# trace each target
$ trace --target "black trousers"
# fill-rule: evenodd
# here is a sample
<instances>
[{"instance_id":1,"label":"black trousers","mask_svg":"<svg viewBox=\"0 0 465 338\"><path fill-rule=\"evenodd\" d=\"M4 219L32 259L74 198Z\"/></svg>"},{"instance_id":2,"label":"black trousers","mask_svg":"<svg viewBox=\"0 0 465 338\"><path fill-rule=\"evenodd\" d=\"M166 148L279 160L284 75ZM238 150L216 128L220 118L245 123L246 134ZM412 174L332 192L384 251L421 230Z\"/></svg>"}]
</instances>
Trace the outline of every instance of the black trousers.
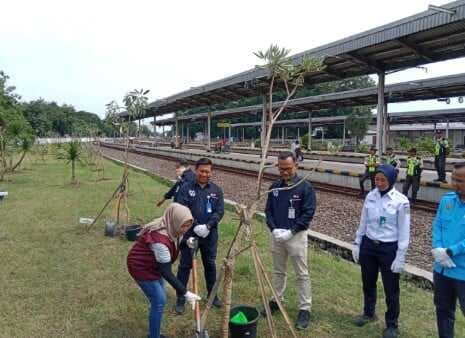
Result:
<instances>
[{"instance_id":1,"label":"black trousers","mask_svg":"<svg viewBox=\"0 0 465 338\"><path fill-rule=\"evenodd\" d=\"M415 202L417 197L417 193L419 189L420 185L420 177L419 175L415 176L411 176L407 175L405 179L405 181L403 185L403 194L408 197L408 192L411 186L412 189L412 193L411 198L413 202Z\"/></svg>"},{"instance_id":2,"label":"black trousers","mask_svg":"<svg viewBox=\"0 0 465 338\"><path fill-rule=\"evenodd\" d=\"M199 249L203 265L207 291L210 293L216 281L216 265L217 249L218 235L217 228L212 228L209 234L206 238L199 238ZM187 246L186 241L189 237L196 236L191 229L184 236L180 244L180 261L177 274L178 280L185 286L187 286L192 265L193 255L192 249ZM178 297L183 296L178 293Z\"/></svg>"},{"instance_id":3,"label":"black trousers","mask_svg":"<svg viewBox=\"0 0 465 338\"><path fill-rule=\"evenodd\" d=\"M377 286L378 274L380 271L384 289L387 308L385 315L386 327L397 327L400 310L399 295L400 294L399 279L400 275L391 271L391 265L395 258L397 249L397 242L382 242L374 241L364 236L361 243L359 261L361 266L364 300L364 314L368 316L374 316L377 298Z\"/></svg>"},{"instance_id":4,"label":"black trousers","mask_svg":"<svg viewBox=\"0 0 465 338\"><path fill-rule=\"evenodd\" d=\"M368 179L370 179L371 185L371 189L372 191L375 187L375 172L370 172L367 170L366 170L363 176L360 177L359 181L360 185L360 189L361 193L364 193L364 182Z\"/></svg>"},{"instance_id":5,"label":"black trousers","mask_svg":"<svg viewBox=\"0 0 465 338\"><path fill-rule=\"evenodd\" d=\"M454 332L455 314L457 299L459 300L461 311L465 316L465 281L450 278L436 272L433 273L434 290L434 302L436 309L436 315L439 338L454 338Z\"/></svg>"},{"instance_id":6,"label":"black trousers","mask_svg":"<svg viewBox=\"0 0 465 338\"><path fill-rule=\"evenodd\" d=\"M437 172L438 178L438 180L445 181L446 179L446 156L444 155L440 156L435 156L435 168Z\"/></svg>"}]
</instances>

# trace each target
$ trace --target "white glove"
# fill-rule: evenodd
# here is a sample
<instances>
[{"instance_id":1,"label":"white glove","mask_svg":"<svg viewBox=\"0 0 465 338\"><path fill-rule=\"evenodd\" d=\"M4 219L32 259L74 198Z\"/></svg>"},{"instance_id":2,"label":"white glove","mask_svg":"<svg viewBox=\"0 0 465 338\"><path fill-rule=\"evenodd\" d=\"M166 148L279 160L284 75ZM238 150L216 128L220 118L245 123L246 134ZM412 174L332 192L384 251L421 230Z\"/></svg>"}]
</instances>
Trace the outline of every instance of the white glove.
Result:
<instances>
[{"instance_id":1,"label":"white glove","mask_svg":"<svg viewBox=\"0 0 465 338\"><path fill-rule=\"evenodd\" d=\"M289 240L293 237L293 235L292 231L287 229L288 230L283 230L279 236L279 240L277 239L278 241L285 242Z\"/></svg>"},{"instance_id":2,"label":"white glove","mask_svg":"<svg viewBox=\"0 0 465 338\"><path fill-rule=\"evenodd\" d=\"M206 224L201 224L196 226L195 225L194 230L195 234L199 236L199 237L206 238L209 234L210 230L208 228Z\"/></svg>"},{"instance_id":3,"label":"white glove","mask_svg":"<svg viewBox=\"0 0 465 338\"><path fill-rule=\"evenodd\" d=\"M272 232L272 236L274 237L275 241L280 242L281 235L284 230L285 229L274 229Z\"/></svg>"},{"instance_id":4,"label":"white glove","mask_svg":"<svg viewBox=\"0 0 465 338\"><path fill-rule=\"evenodd\" d=\"M187 246L191 249L195 249L196 244L195 246L196 238L194 237L189 237L186 242Z\"/></svg>"},{"instance_id":5,"label":"white glove","mask_svg":"<svg viewBox=\"0 0 465 338\"><path fill-rule=\"evenodd\" d=\"M195 307L195 302L201 300L201 297L196 294L189 291L188 290L184 296L189 303L191 303L193 310Z\"/></svg>"},{"instance_id":6,"label":"white glove","mask_svg":"<svg viewBox=\"0 0 465 338\"><path fill-rule=\"evenodd\" d=\"M444 267L449 268L455 268L456 266L452 260L447 253L445 248L437 248L432 250L432 254L434 258L435 261Z\"/></svg>"},{"instance_id":7,"label":"white glove","mask_svg":"<svg viewBox=\"0 0 465 338\"><path fill-rule=\"evenodd\" d=\"M352 248L352 256L355 263L358 263L359 261L360 246L358 244L354 244Z\"/></svg>"},{"instance_id":8,"label":"white glove","mask_svg":"<svg viewBox=\"0 0 465 338\"><path fill-rule=\"evenodd\" d=\"M400 273L404 270L405 264L405 258L396 255L396 257L393 262L391 266L391 271L394 273Z\"/></svg>"}]
</instances>

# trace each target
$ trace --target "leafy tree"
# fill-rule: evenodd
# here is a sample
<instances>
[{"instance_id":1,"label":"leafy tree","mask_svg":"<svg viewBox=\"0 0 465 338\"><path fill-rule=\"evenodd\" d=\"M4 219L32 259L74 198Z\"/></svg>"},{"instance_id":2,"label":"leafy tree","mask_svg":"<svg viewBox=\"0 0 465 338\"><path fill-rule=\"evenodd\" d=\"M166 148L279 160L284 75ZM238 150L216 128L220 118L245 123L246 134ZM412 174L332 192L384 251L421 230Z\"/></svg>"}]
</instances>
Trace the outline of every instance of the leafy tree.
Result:
<instances>
[{"instance_id":1,"label":"leafy tree","mask_svg":"<svg viewBox=\"0 0 465 338\"><path fill-rule=\"evenodd\" d=\"M372 115L370 109L366 107L356 107L351 114L348 115L346 122L346 127L350 135L356 138L356 145L358 145L360 141L366 134L369 128L370 123L372 119Z\"/></svg>"},{"instance_id":2,"label":"leafy tree","mask_svg":"<svg viewBox=\"0 0 465 338\"><path fill-rule=\"evenodd\" d=\"M81 144L79 140L73 140L66 144L62 150L58 152L57 156L59 159L63 159L67 161L66 164L71 163L71 184L77 184L76 178L75 171L76 162L82 162L82 149Z\"/></svg>"}]
</instances>

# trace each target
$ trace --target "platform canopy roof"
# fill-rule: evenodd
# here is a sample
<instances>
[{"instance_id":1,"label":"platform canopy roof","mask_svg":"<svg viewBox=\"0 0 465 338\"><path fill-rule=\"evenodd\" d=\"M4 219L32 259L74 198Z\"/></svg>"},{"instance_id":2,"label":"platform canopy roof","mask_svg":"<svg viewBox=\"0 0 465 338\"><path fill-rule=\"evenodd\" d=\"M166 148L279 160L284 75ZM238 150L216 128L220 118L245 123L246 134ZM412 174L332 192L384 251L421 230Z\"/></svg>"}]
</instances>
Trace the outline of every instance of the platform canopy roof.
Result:
<instances>
[{"instance_id":1,"label":"platform canopy roof","mask_svg":"<svg viewBox=\"0 0 465 338\"><path fill-rule=\"evenodd\" d=\"M461 122L465 122L465 108L461 108L457 109L429 110L388 113L390 123L395 125L402 124L421 124L428 123ZM324 126L338 124L343 124L347 117L345 116L331 116L327 117L312 117L312 127ZM294 119L280 120L275 123L276 127L281 126L285 126L289 127L294 126L304 127L308 126L308 118L306 119ZM246 123L239 123L231 124L231 128L240 127L259 127L262 122L248 122ZM372 124L376 122L376 116L373 116Z\"/></svg>"},{"instance_id":2,"label":"platform canopy roof","mask_svg":"<svg viewBox=\"0 0 465 338\"><path fill-rule=\"evenodd\" d=\"M412 81L389 85L385 87L385 94L386 102L393 103L444 98L459 96L465 96L465 73L439 77L429 79ZM358 89L347 91L301 98L290 100L286 111L298 112L301 111L316 111L340 107L347 107L365 105L376 105L377 101L377 87L369 87L371 88ZM219 117L224 118L236 116L243 114L256 114L262 111L262 105L255 105L253 106L235 108L212 112L212 117ZM207 119L208 112L177 117L178 121L188 121L192 122ZM175 118L170 118L156 121L156 125L169 125L175 123ZM275 102L274 107L282 106L282 102Z\"/></svg>"},{"instance_id":3,"label":"platform canopy roof","mask_svg":"<svg viewBox=\"0 0 465 338\"><path fill-rule=\"evenodd\" d=\"M399 70L434 62L452 59L465 56L465 0L459 0L441 6L454 14L434 10L428 10L382 26L312 49L297 54L291 57L293 61L297 63L305 57L321 58L326 66L324 70L308 74L306 78L306 84L315 84L357 76ZM144 117L155 116L205 106L210 106L236 100L245 97L257 96L264 92L267 86L268 72L263 69L255 68L223 79L205 84L150 103Z\"/></svg>"}]
</instances>

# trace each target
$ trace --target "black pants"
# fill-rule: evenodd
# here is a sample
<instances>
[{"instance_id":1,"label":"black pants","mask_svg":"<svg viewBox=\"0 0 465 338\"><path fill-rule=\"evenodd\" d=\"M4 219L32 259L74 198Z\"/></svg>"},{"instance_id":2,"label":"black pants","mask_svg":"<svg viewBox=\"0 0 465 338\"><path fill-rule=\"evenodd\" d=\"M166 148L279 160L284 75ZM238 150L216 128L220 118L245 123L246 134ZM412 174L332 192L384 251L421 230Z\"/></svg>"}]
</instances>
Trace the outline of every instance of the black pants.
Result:
<instances>
[{"instance_id":1,"label":"black pants","mask_svg":"<svg viewBox=\"0 0 465 338\"><path fill-rule=\"evenodd\" d=\"M368 179L370 179L371 185L371 189L372 191L375 187L375 172L369 172L368 170L366 171L365 171L364 175L360 177L359 181L360 185L360 190L363 195L364 192L364 182Z\"/></svg>"},{"instance_id":2,"label":"black pants","mask_svg":"<svg viewBox=\"0 0 465 338\"><path fill-rule=\"evenodd\" d=\"M417 197L417 193L419 189L420 185L420 177L419 175L415 176L411 176L407 175L405 179L405 181L403 185L403 191L402 191L405 196L408 196L408 192L411 186L412 192L411 199L414 203L415 202Z\"/></svg>"},{"instance_id":3,"label":"black pants","mask_svg":"<svg viewBox=\"0 0 465 338\"><path fill-rule=\"evenodd\" d=\"M382 242L374 241L364 236L361 244L359 261L361 266L364 300L364 314L368 316L374 316L377 298L377 283L379 270L381 272L387 308L385 315L386 327L397 327L400 310L399 299L400 288L399 287L399 274L391 272L391 265L395 258L397 249L397 242Z\"/></svg>"},{"instance_id":4,"label":"black pants","mask_svg":"<svg viewBox=\"0 0 465 338\"><path fill-rule=\"evenodd\" d=\"M455 314L457 299L459 300L461 311L465 316L465 281L450 278L436 272L435 271L433 276L434 286L434 302L436 309L436 315L439 338L454 338L454 332Z\"/></svg>"},{"instance_id":5,"label":"black pants","mask_svg":"<svg viewBox=\"0 0 465 338\"><path fill-rule=\"evenodd\" d=\"M199 238L199 249L204 269L204 274L206 283L206 287L209 294L212 289L216 281L216 265L217 247L218 235L217 228L212 228L209 234L206 238ZM192 265L193 254L192 250L187 246L186 241L189 237L196 236L191 229L184 236L184 237L180 244L180 256L181 254L177 275L178 280L185 286L187 286ZM178 297L183 296L178 294Z\"/></svg>"},{"instance_id":6,"label":"black pants","mask_svg":"<svg viewBox=\"0 0 465 338\"><path fill-rule=\"evenodd\" d=\"M445 155L441 155L443 156L435 156L435 168L437 172L438 178L438 180L443 181L447 180L446 179L446 159Z\"/></svg>"}]
</instances>

